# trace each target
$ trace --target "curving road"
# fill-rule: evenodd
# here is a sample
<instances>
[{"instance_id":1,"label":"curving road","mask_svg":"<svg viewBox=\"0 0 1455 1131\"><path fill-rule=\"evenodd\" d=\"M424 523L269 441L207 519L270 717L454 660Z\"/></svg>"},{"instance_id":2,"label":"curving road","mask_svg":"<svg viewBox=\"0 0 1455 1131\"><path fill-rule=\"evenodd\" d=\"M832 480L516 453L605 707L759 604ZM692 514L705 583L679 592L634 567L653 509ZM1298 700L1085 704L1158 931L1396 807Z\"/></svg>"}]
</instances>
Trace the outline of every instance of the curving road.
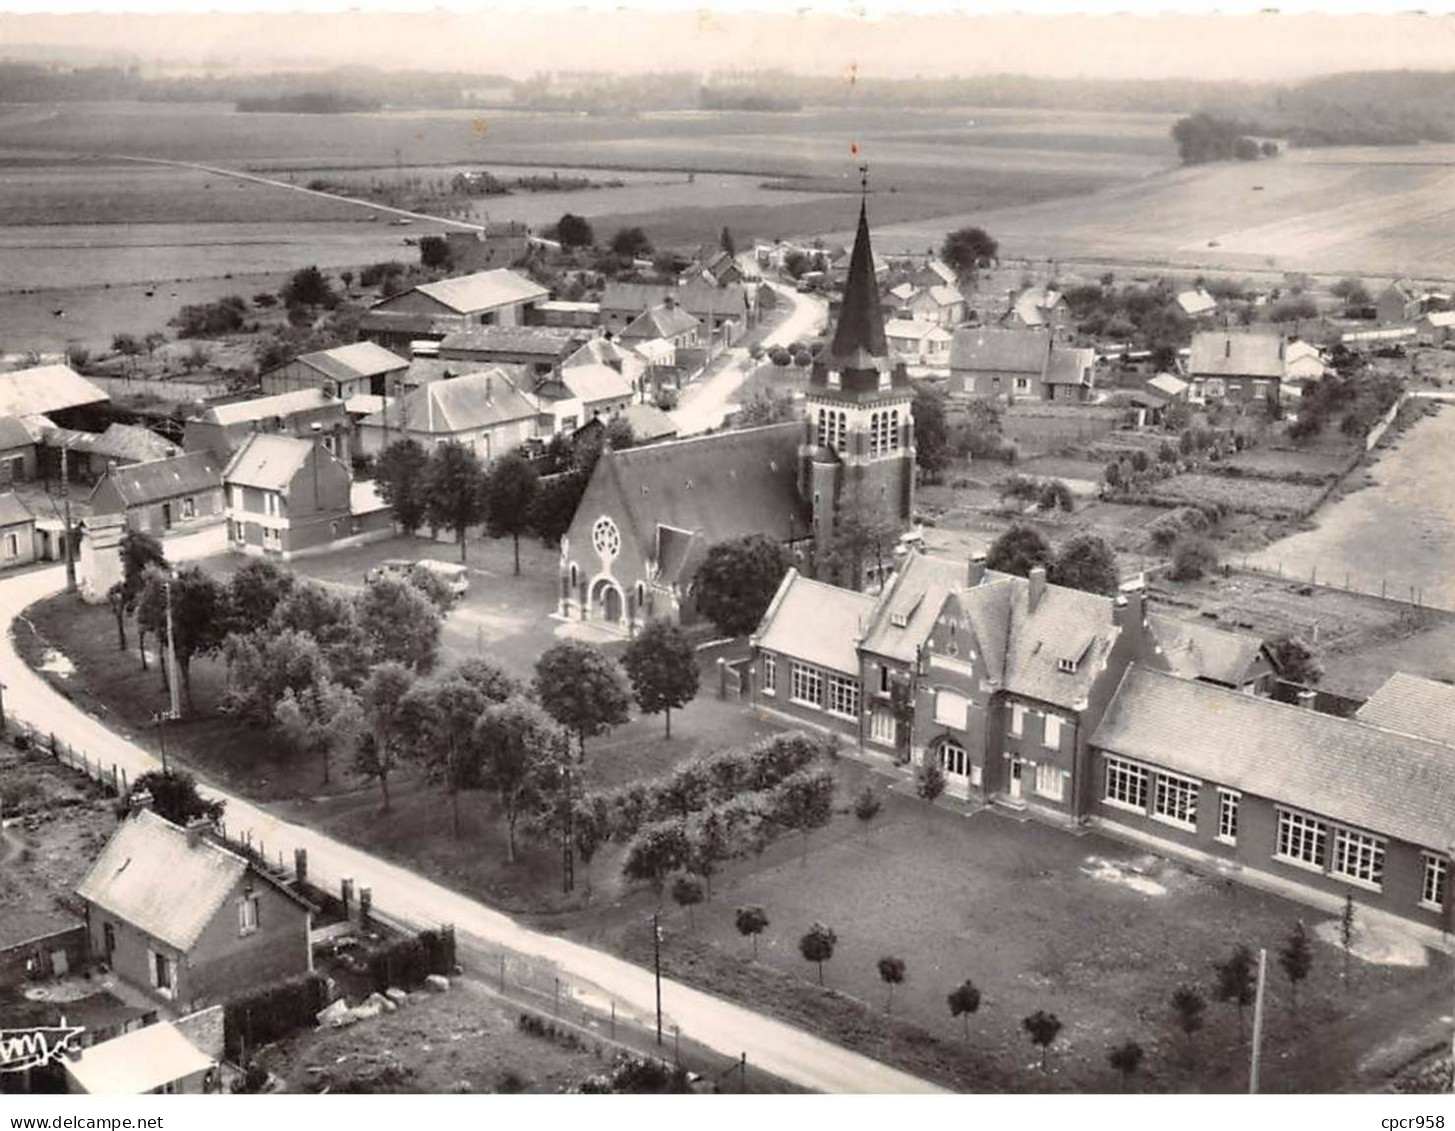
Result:
<instances>
[{"instance_id":1,"label":"curving road","mask_svg":"<svg viewBox=\"0 0 1455 1131\"><path fill-rule=\"evenodd\" d=\"M294 848L307 849L310 875L322 886L336 888L342 878L352 877L358 886L372 888L374 905L383 913L419 927L453 923L461 946L501 947L554 964L586 1003L612 999L640 1018L654 1017L654 986L652 973L605 953L561 938L536 932L478 902L312 830L280 820L249 802L208 788L203 792L227 800L226 822L230 836L250 835L252 842L291 861ZM664 1011L683 1033L733 1059L743 1051L760 1068L801 1087L831 1093L936 1092L938 1087L739 1006L669 980L663 980ZM0 642L0 675L8 714L50 733L94 759L124 768L130 779L159 765L151 755L68 702L18 657L13 640L16 619L31 604L64 588L64 567L56 566L0 580L0 622L11 627Z\"/></svg>"}]
</instances>

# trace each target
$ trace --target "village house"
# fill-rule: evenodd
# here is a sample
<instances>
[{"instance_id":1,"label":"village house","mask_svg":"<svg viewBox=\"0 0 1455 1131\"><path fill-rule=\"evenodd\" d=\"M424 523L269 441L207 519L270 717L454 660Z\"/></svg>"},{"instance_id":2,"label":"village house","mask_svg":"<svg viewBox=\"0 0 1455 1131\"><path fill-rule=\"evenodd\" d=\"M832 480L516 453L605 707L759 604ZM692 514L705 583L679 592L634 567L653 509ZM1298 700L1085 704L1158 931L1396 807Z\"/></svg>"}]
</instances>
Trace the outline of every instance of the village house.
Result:
<instances>
[{"instance_id":1,"label":"village house","mask_svg":"<svg viewBox=\"0 0 1455 1131\"><path fill-rule=\"evenodd\" d=\"M0 416L0 484L28 481L35 477L37 468L37 438L21 419L14 415Z\"/></svg>"},{"instance_id":2,"label":"village house","mask_svg":"<svg viewBox=\"0 0 1455 1131\"><path fill-rule=\"evenodd\" d=\"M167 547L169 560L223 549L225 514L222 479L223 459L204 449L169 458L108 469L91 490L89 501L92 517L112 515L123 517L126 528L159 537ZM188 547L184 554L181 542Z\"/></svg>"},{"instance_id":3,"label":"village house","mask_svg":"<svg viewBox=\"0 0 1455 1131\"><path fill-rule=\"evenodd\" d=\"M1218 300L1203 287L1178 293L1175 300L1183 313L1194 320L1208 317L1216 314L1218 309Z\"/></svg>"},{"instance_id":4,"label":"village house","mask_svg":"<svg viewBox=\"0 0 1455 1131\"><path fill-rule=\"evenodd\" d=\"M1017 295L1012 292L1010 306L1002 320L1003 324L1012 328L1048 330L1058 338L1065 339L1073 332L1072 317L1069 305L1061 292L1042 285L1027 287Z\"/></svg>"},{"instance_id":5,"label":"village house","mask_svg":"<svg viewBox=\"0 0 1455 1131\"><path fill-rule=\"evenodd\" d=\"M53 364L0 373L0 417L13 416L23 419L43 415L49 417L52 423L65 427L84 429L98 422L89 410L109 399L105 392L64 364Z\"/></svg>"},{"instance_id":6,"label":"village house","mask_svg":"<svg viewBox=\"0 0 1455 1131\"><path fill-rule=\"evenodd\" d=\"M570 434L593 421L613 419L631 404L636 395L636 389L617 370L606 364L574 364L548 376L536 379L527 397L538 403L541 416L541 433L545 435Z\"/></svg>"},{"instance_id":7,"label":"village house","mask_svg":"<svg viewBox=\"0 0 1455 1131\"><path fill-rule=\"evenodd\" d=\"M470 447L483 463L507 453L537 435L538 403L521 391L513 374L497 365L485 371L429 382L396 399L388 408L364 418L357 427L360 453L376 457L396 440L410 438L428 450L448 442Z\"/></svg>"},{"instance_id":8,"label":"village house","mask_svg":"<svg viewBox=\"0 0 1455 1131\"><path fill-rule=\"evenodd\" d=\"M253 434L273 434L319 440L329 451L347 464L351 457L353 425L346 402L323 387L306 387L295 391L223 404L213 404L184 424L182 443L187 452L207 451L226 462Z\"/></svg>"},{"instance_id":9,"label":"village house","mask_svg":"<svg viewBox=\"0 0 1455 1131\"><path fill-rule=\"evenodd\" d=\"M632 388L641 391L644 387L643 383L650 363L638 349L603 337L595 337L582 344L579 349L565 360L562 367L566 369L580 365L602 364L612 368L623 377Z\"/></svg>"},{"instance_id":10,"label":"village house","mask_svg":"<svg viewBox=\"0 0 1455 1131\"><path fill-rule=\"evenodd\" d=\"M203 1094L215 1090L219 1079L217 1062L188 1040L180 1027L172 1022L160 1020L109 1040L83 1048L78 1054L63 1061L68 1093L111 1096L154 1094Z\"/></svg>"},{"instance_id":11,"label":"village house","mask_svg":"<svg viewBox=\"0 0 1455 1131\"><path fill-rule=\"evenodd\" d=\"M908 363L925 366L943 366L948 362L952 337L951 332L935 322L904 319L895 319L885 323L886 338L891 349Z\"/></svg>"},{"instance_id":12,"label":"village house","mask_svg":"<svg viewBox=\"0 0 1455 1131\"><path fill-rule=\"evenodd\" d=\"M1219 686L1252 694L1269 696L1278 677L1278 669L1266 642L1257 637L1163 614L1148 613L1147 624L1156 641L1158 654L1173 673L1185 679L1200 680Z\"/></svg>"},{"instance_id":13,"label":"village house","mask_svg":"<svg viewBox=\"0 0 1455 1131\"><path fill-rule=\"evenodd\" d=\"M938 258L931 258L921 265L909 271L906 276L906 281L914 288L941 286L959 287L959 280L955 271Z\"/></svg>"},{"instance_id":14,"label":"village house","mask_svg":"<svg viewBox=\"0 0 1455 1131\"><path fill-rule=\"evenodd\" d=\"M1191 399L1196 402L1224 400L1236 403L1260 403L1270 396L1281 396L1286 369L1285 343L1281 335L1253 332L1208 331L1193 334L1188 363L1188 373L1192 388Z\"/></svg>"},{"instance_id":15,"label":"village house","mask_svg":"<svg viewBox=\"0 0 1455 1131\"><path fill-rule=\"evenodd\" d=\"M108 468L168 458L182 453L178 446L142 426L112 422L100 433L59 427L43 416L31 419L30 423L39 436L37 452L40 472L45 478L59 478L62 452L66 461L66 474L71 482L92 482Z\"/></svg>"},{"instance_id":16,"label":"village house","mask_svg":"<svg viewBox=\"0 0 1455 1131\"><path fill-rule=\"evenodd\" d=\"M951 395L1005 399L1020 397L1059 401L1084 402L1090 399L1094 386L1095 350L1062 345L1049 331L996 327L961 327L954 332L949 352L950 386Z\"/></svg>"},{"instance_id":17,"label":"village house","mask_svg":"<svg viewBox=\"0 0 1455 1131\"><path fill-rule=\"evenodd\" d=\"M618 340L628 348L640 343L658 341L668 344L674 353L678 350L705 345L702 327L697 318L674 302L670 296L663 303L649 308L636 317L621 330Z\"/></svg>"},{"instance_id":18,"label":"village house","mask_svg":"<svg viewBox=\"0 0 1455 1131\"><path fill-rule=\"evenodd\" d=\"M566 358L574 354L591 334L534 326L486 326L451 333L439 343L437 357L443 361L466 362L469 370L480 371L495 365L523 366L538 378L558 372Z\"/></svg>"},{"instance_id":19,"label":"village house","mask_svg":"<svg viewBox=\"0 0 1455 1131\"><path fill-rule=\"evenodd\" d=\"M449 333L477 326L523 326L532 322L534 306L549 297L549 291L525 277L504 267L419 285L375 304L362 315L359 335L388 349L408 349L414 340L443 340Z\"/></svg>"},{"instance_id":20,"label":"village house","mask_svg":"<svg viewBox=\"0 0 1455 1131\"><path fill-rule=\"evenodd\" d=\"M291 889L208 837L205 821L181 828L145 808L123 820L76 891L83 903L92 956L174 1014L188 1013L263 986L313 971L309 933L314 909Z\"/></svg>"},{"instance_id":21,"label":"village house","mask_svg":"<svg viewBox=\"0 0 1455 1131\"><path fill-rule=\"evenodd\" d=\"M1428 312L1422 315L1417 325L1417 332L1422 343L1441 346L1451 341L1455 334L1455 310L1441 310Z\"/></svg>"},{"instance_id":22,"label":"village house","mask_svg":"<svg viewBox=\"0 0 1455 1131\"><path fill-rule=\"evenodd\" d=\"M260 377L262 392L268 396L308 389L322 389L343 400L362 395L384 396L393 393L396 381L408 368L409 361L370 341L362 341L330 349L303 354L286 363L263 372Z\"/></svg>"},{"instance_id":23,"label":"village house","mask_svg":"<svg viewBox=\"0 0 1455 1131\"><path fill-rule=\"evenodd\" d=\"M902 315L914 320L931 322L945 329L952 329L966 320L966 300L956 285L942 284L917 289L901 306L900 311Z\"/></svg>"},{"instance_id":24,"label":"village house","mask_svg":"<svg viewBox=\"0 0 1455 1131\"><path fill-rule=\"evenodd\" d=\"M35 561L37 556L35 516L22 499L12 492L0 493L0 569L14 568Z\"/></svg>"},{"instance_id":25,"label":"village house","mask_svg":"<svg viewBox=\"0 0 1455 1131\"><path fill-rule=\"evenodd\" d=\"M462 272L477 273L492 269L510 267L524 259L529 253L532 240L529 227L522 221L487 221L482 231L451 231L444 233L449 262L452 268Z\"/></svg>"},{"instance_id":26,"label":"village house","mask_svg":"<svg viewBox=\"0 0 1455 1131\"><path fill-rule=\"evenodd\" d=\"M700 325L700 339L703 344L729 345L746 329L755 324L757 317L757 287L734 282L720 287L699 279L682 285L607 282L600 299L602 328L609 334L618 335L632 322L651 308L663 305L669 299L697 319Z\"/></svg>"},{"instance_id":27,"label":"village house","mask_svg":"<svg viewBox=\"0 0 1455 1131\"><path fill-rule=\"evenodd\" d=\"M1381 325L1412 322L1419 318L1422 308L1420 289L1408 279L1398 279L1391 282L1375 299L1376 318Z\"/></svg>"}]
</instances>

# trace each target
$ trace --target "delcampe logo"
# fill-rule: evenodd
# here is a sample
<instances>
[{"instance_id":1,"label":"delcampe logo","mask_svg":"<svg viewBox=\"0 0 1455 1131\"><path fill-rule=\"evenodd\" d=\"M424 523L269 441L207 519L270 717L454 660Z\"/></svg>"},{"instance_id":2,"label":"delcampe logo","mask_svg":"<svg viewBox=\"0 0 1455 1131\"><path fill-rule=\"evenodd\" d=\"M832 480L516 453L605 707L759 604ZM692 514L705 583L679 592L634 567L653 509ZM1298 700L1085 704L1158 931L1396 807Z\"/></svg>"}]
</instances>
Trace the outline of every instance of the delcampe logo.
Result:
<instances>
[{"instance_id":1,"label":"delcampe logo","mask_svg":"<svg viewBox=\"0 0 1455 1131\"><path fill-rule=\"evenodd\" d=\"M83 1027L63 1025L56 1027L42 1027L27 1029L0 1029L0 1072L16 1072L58 1061L67 1052L79 1051L78 1038L84 1031Z\"/></svg>"}]
</instances>

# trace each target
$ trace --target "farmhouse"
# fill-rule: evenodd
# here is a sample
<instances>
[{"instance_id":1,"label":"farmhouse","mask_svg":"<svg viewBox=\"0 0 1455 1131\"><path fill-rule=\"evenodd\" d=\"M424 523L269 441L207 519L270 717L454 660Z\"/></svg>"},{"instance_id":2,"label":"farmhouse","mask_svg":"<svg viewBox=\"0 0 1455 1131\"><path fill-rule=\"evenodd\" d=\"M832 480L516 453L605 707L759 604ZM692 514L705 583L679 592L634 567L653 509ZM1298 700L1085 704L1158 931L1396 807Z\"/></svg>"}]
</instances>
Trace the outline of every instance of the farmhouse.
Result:
<instances>
[{"instance_id":1,"label":"farmhouse","mask_svg":"<svg viewBox=\"0 0 1455 1131\"><path fill-rule=\"evenodd\" d=\"M35 517L24 501L11 491L0 495L0 569L6 569L28 564L36 559Z\"/></svg>"},{"instance_id":2,"label":"farmhouse","mask_svg":"<svg viewBox=\"0 0 1455 1131\"><path fill-rule=\"evenodd\" d=\"M67 462L67 474L73 482L93 480L108 467L168 458L181 453L178 447L144 427L113 422L101 433L59 427L43 416L30 421L39 436L38 454L42 465L42 473L49 476L58 474L62 451Z\"/></svg>"},{"instance_id":3,"label":"farmhouse","mask_svg":"<svg viewBox=\"0 0 1455 1131\"><path fill-rule=\"evenodd\" d=\"M1001 398L1024 397L1049 400L1080 402L1089 400L1093 389L1095 354L1090 348L1078 349L1059 344L1051 332L1000 327L960 327L954 332L949 353L950 380L949 389L952 395Z\"/></svg>"},{"instance_id":4,"label":"farmhouse","mask_svg":"<svg viewBox=\"0 0 1455 1131\"><path fill-rule=\"evenodd\" d=\"M1042 285L1028 287L1018 295L1012 294L1010 307L1001 320L1008 326L1021 329L1048 329L1061 338L1069 333L1071 328L1071 311L1062 293Z\"/></svg>"},{"instance_id":5,"label":"farmhouse","mask_svg":"<svg viewBox=\"0 0 1455 1131\"><path fill-rule=\"evenodd\" d=\"M607 364L572 364L558 373L536 379L530 387L530 396L540 407L542 428L551 434L570 433L595 420L610 419L621 413L632 402L636 389L616 370Z\"/></svg>"},{"instance_id":6,"label":"farmhouse","mask_svg":"<svg viewBox=\"0 0 1455 1131\"><path fill-rule=\"evenodd\" d=\"M953 335L942 326L934 322L905 319L896 319L885 323L886 338L891 349L907 362L920 365L944 365L948 359Z\"/></svg>"},{"instance_id":7,"label":"farmhouse","mask_svg":"<svg viewBox=\"0 0 1455 1131\"><path fill-rule=\"evenodd\" d=\"M576 351L588 335L564 330L530 326L486 326L451 333L439 343L438 357L442 360L468 362L470 369L479 370L497 364L526 366L537 376L544 376L558 371L565 359Z\"/></svg>"},{"instance_id":8,"label":"farmhouse","mask_svg":"<svg viewBox=\"0 0 1455 1131\"><path fill-rule=\"evenodd\" d=\"M279 394L308 389L322 389L343 400L362 395L385 396L392 392L398 378L407 370L408 361L370 341L363 341L331 349L307 353L261 374L260 381L264 394Z\"/></svg>"},{"instance_id":9,"label":"farmhouse","mask_svg":"<svg viewBox=\"0 0 1455 1131\"><path fill-rule=\"evenodd\" d=\"M161 538L165 545L186 539L190 545L195 535L210 547L213 539L203 535L220 534L225 519L222 480L223 461L209 451L203 450L108 470L95 484L89 498L92 515L124 517L126 527ZM168 548L168 557L174 560L182 555L179 547ZM198 551L208 552L199 544Z\"/></svg>"},{"instance_id":10,"label":"farmhouse","mask_svg":"<svg viewBox=\"0 0 1455 1131\"><path fill-rule=\"evenodd\" d=\"M312 970L312 954L309 938L313 908L297 894L245 860L209 839L201 821L184 829L143 808L122 822L76 891L84 903L91 953L127 982L176 1013L189 1012Z\"/></svg>"},{"instance_id":11,"label":"farmhouse","mask_svg":"<svg viewBox=\"0 0 1455 1131\"><path fill-rule=\"evenodd\" d=\"M408 348L412 340L441 340L452 332L476 326L521 326L533 321L533 307L550 296L548 290L510 269L499 268L419 285L406 292L381 300L366 311L360 323L361 336L387 348Z\"/></svg>"},{"instance_id":12,"label":"farmhouse","mask_svg":"<svg viewBox=\"0 0 1455 1131\"><path fill-rule=\"evenodd\" d=\"M1418 334L1422 341L1434 345L1443 345L1455 336L1455 310L1442 310L1424 314L1417 325Z\"/></svg>"},{"instance_id":13,"label":"farmhouse","mask_svg":"<svg viewBox=\"0 0 1455 1131\"><path fill-rule=\"evenodd\" d=\"M602 337L596 337L587 341L563 362L563 369L579 365L604 364L623 376L633 388L640 388L642 379L648 368L648 360L635 349Z\"/></svg>"},{"instance_id":14,"label":"farmhouse","mask_svg":"<svg viewBox=\"0 0 1455 1131\"><path fill-rule=\"evenodd\" d=\"M674 351L703 344L702 328L697 318L674 302L670 296L663 303L649 308L636 317L621 330L620 341L626 346L649 341L661 341L670 345Z\"/></svg>"},{"instance_id":15,"label":"farmhouse","mask_svg":"<svg viewBox=\"0 0 1455 1131\"><path fill-rule=\"evenodd\" d=\"M1172 672L1182 678L1202 681L1251 694L1270 695L1277 675L1277 667L1265 642L1259 638L1175 617L1153 613L1147 615L1147 623L1156 642L1155 650Z\"/></svg>"},{"instance_id":16,"label":"farmhouse","mask_svg":"<svg viewBox=\"0 0 1455 1131\"><path fill-rule=\"evenodd\" d=\"M325 387L305 387L292 392L210 406L197 416L187 421L183 431L183 447L187 452L207 451L226 461L254 434L272 434L320 440L331 453L347 463L352 453L352 423L346 402Z\"/></svg>"},{"instance_id":17,"label":"farmhouse","mask_svg":"<svg viewBox=\"0 0 1455 1131\"><path fill-rule=\"evenodd\" d=\"M1285 344L1281 336L1266 333L1218 331L1195 333L1192 339L1188 364L1188 372L1192 387L1191 399L1198 402L1225 399L1232 402L1260 402L1269 396L1279 396L1286 371Z\"/></svg>"},{"instance_id":18,"label":"farmhouse","mask_svg":"<svg viewBox=\"0 0 1455 1131\"><path fill-rule=\"evenodd\" d=\"M538 404L520 390L512 373L497 365L488 370L431 382L412 390L386 408L363 419L357 427L361 453L375 457L395 441L408 437L429 450L439 444L456 443L471 447L483 462L507 453L537 434Z\"/></svg>"}]
</instances>

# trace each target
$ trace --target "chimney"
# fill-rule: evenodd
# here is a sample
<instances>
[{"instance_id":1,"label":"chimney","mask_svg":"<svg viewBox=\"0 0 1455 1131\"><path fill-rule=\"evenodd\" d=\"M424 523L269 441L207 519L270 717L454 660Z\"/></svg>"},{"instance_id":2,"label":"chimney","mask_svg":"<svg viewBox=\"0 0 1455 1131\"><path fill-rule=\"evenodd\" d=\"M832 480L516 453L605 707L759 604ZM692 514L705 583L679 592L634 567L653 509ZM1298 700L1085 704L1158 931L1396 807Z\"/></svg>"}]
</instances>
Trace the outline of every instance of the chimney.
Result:
<instances>
[{"instance_id":1,"label":"chimney","mask_svg":"<svg viewBox=\"0 0 1455 1131\"><path fill-rule=\"evenodd\" d=\"M1043 566L1038 566L1031 569L1029 576L1028 611L1034 614L1043 596L1047 582L1047 569Z\"/></svg>"},{"instance_id":2,"label":"chimney","mask_svg":"<svg viewBox=\"0 0 1455 1131\"><path fill-rule=\"evenodd\" d=\"M967 566L966 587L973 588L981 584L984 580L986 569L986 554L982 552L975 552L970 555Z\"/></svg>"},{"instance_id":3,"label":"chimney","mask_svg":"<svg viewBox=\"0 0 1455 1131\"><path fill-rule=\"evenodd\" d=\"M141 790L131 794L129 801L129 809L133 813L152 810L154 803L153 794L147 790Z\"/></svg>"},{"instance_id":4,"label":"chimney","mask_svg":"<svg viewBox=\"0 0 1455 1131\"><path fill-rule=\"evenodd\" d=\"M1231 335L1225 337L1225 358L1230 358L1231 354Z\"/></svg>"},{"instance_id":5,"label":"chimney","mask_svg":"<svg viewBox=\"0 0 1455 1131\"><path fill-rule=\"evenodd\" d=\"M1308 688L1300 688L1297 693L1297 705L1302 708L1314 710L1317 693L1314 689Z\"/></svg>"},{"instance_id":6,"label":"chimney","mask_svg":"<svg viewBox=\"0 0 1455 1131\"><path fill-rule=\"evenodd\" d=\"M209 818L203 817L197 817L188 821L185 827L187 842L189 849L196 848L202 841L204 835L212 830L213 824Z\"/></svg>"}]
</instances>

